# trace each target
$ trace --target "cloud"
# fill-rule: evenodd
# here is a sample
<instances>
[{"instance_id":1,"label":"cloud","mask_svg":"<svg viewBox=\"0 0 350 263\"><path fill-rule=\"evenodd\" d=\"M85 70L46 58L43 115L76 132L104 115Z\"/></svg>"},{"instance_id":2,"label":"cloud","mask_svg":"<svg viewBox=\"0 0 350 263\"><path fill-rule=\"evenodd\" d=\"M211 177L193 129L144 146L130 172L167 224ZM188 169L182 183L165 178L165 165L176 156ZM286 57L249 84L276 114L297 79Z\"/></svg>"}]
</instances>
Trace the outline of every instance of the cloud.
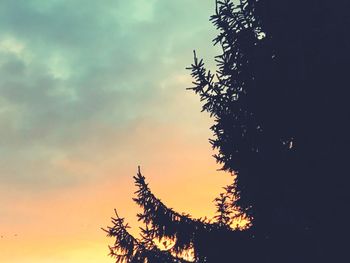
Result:
<instances>
[{"instance_id":1,"label":"cloud","mask_svg":"<svg viewBox=\"0 0 350 263\"><path fill-rule=\"evenodd\" d=\"M191 123L193 105L198 106L192 99L183 100L191 105L178 107L184 95L189 94L184 89L190 85L190 79L183 77L189 75L184 69L191 61L192 49L198 48L201 54L211 57L215 53L215 49L210 49L210 42L215 33L207 20L213 9L213 1L185 0L178 1L142 0L125 1L117 0L91 1L87 2L82 0L70 1L57 0L47 1L9 1L0 2L0 179L3 185L23 186L29 189L60 187L78 183L85 179L56 165L58 160L71 156L92 161L102 155L106 158L111 158L103 153L105 133L114 134L118 144L132 143L132 138L128 141L124 138L126 130L131 132L138 122L147 121L154 123L172 123L174 127L196 130L200 129ZM92 141L95 148L89 150Z\"/></svg>"}]
</instances>

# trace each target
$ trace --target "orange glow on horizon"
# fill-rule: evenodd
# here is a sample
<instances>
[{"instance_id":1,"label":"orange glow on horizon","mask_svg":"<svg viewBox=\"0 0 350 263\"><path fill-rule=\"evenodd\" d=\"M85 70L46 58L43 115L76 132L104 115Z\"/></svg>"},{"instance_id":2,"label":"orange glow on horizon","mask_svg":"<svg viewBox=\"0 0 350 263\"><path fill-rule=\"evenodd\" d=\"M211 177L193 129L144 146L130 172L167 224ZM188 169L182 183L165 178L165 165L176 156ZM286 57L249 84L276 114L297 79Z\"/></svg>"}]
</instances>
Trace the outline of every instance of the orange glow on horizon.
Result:
<instances>
[{"instance_id":1,"label":"orange glow on horizon","mask_svg":"<svg viewBox=\"0 0 350 263\"><path fill-rule=\"evenodd\" d=\"M135 215L141 210L132 201L136 188L133 183L132 176L136 173L137 163L133 165L134 159L130 157L129 164L121 167L112 159L94 163L72 158L55 161L57 165L79 175L87 172L105 175L99 181L87 180L82 184L49 192L41 191L27 195L20 191L5 189L0 193L0 199L7 205L3 208L12 211L12 217L0 219L3 228L0 241L0 262L6 262L17 263L25 261L31 263L64 262L69 263L78 262L90 263L98 261L107 263L114 261L108 255L108 245L113 243L113 239L106 237L104 232L100 228L110 225L110 218L113 214L113 208L117 209L119 214L131 225L131 233L137 236L139 223ZM139 156L145 156L145 163L141 165L142 172L146 177L154 194L158 197L168 206L179 212L190 213L194 218L204 217L213 218L215 211L214 198L222 191L222 187L232 182L232 177L216 170L218 166L210 155L211 149L209 143L201 138L188 140L184 134L172 127L159 127L156 132L153 127L141 124L134 132L132 138L143 138L138 133L147 136L147 132L154 133L168 134L168 138L158 142L154 141L154 136L149 135L150 143L145 140ZM105 150L110 156L118 155L124 146L117 147L111 143ZM151 150L161 153L158 157L150 158L147 152ZM16 207L11 207L11 201L16 199ZM113 137L107 139L113 143Z\"/></svg>"}]
</instances>

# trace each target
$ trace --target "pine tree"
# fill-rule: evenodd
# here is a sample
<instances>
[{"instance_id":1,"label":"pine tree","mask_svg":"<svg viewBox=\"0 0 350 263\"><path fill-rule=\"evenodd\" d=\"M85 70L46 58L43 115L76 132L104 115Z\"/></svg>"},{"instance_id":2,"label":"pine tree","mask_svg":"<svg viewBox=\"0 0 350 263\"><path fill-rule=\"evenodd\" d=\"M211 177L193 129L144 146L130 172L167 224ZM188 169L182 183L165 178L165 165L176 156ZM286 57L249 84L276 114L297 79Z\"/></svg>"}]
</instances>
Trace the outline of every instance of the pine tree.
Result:
<instances>
[{"instance_id":1,"label":"pine tree","mask_svg":"<svg viewBox=\"0 0 350 263\"><path fill-rule=\"evenodd\" d=\"M117 240L110 253L120 262L247 262L339 262L344 259L345 251L341 231L335 231L329 225L337 218L344 218L348 197L346 188L347 166L347 152L350 147L348 121L350 117L348 98L344 84L348 82L346 70L349 66L350 57L348 49L350 45L347 28L349 4L345 1L337 1L336 5L324 0L304 1L301 5L285 0L240 0L237 4L230 0L216 1L216 11L211 20L219 32L213 43L222 47L222 53L216 57L217 69L215 73L206 70L203 60L194 53L194 62L189 69L194 80L192 90L199 95L203 105L203 111L207 111L214 120L214 124L211 128L215 137L209 141L218 153L214 156L224 171L233 175L233 181L215 201L218 214L212 219L195 219L187 214L180 214L169 208L153 195L140 171L134 179L138 189L135 201L144 211L137 216L145 225L140 239L133 238L127 231L127 226L119 216L113 219L113 226L105 231ZM244 230L234 226L235 222L243 217L250 222ZM192 253L192 257L184 257L185 252Z\"/></svg>"},{"instance_id":2,"label":"pine tree","mask_svg":"<svg viewBox=\"0 0 350 263\"><path fill-rule=\"evenodd\" d=\"M231 185L226 186L223 193L215 200L217 208L217 215L211 220L206 218L194 219L188 214L181 214L176 212L172 209L165 206L160 199L156 198L146 183L145 178L141 173L139 168L138 174L134 177L136 185L138 189L135 193L134 201L142 208L143 212L137 215L139 221L143 222L145 227L141 229L141 238L135 238L128 233L128 225L124 223L124 219L119 217L117 213L112 219L113 226L106 229L108 236L115 237L116 241L114 245L110 247L110 255L116 258L117 262L213 262L219 259L224 259L228 256L222 253L229 244L237 243L236 248L242 247L243 242L249 242L242 234L244 229L249 226L249 220L245 215L243 211L237 207L236 202L238 199L235 182ZM237 251L237 257L243 256L243 248ZM243 220L248 223L239 224Z\"/></svg>"}]
</instances>

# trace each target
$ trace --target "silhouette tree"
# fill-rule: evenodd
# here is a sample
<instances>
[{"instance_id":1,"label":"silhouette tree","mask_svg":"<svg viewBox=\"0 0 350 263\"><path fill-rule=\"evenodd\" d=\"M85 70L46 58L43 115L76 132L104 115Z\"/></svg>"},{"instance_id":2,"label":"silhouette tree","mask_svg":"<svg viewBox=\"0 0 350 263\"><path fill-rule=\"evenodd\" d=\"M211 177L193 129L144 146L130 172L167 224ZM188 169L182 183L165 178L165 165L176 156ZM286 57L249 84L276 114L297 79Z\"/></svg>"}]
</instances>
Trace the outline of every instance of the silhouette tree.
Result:
<instances>
[{"instance_id":1,"label":"silhouette tree","mask_svg":"<svg viewBox=\"0 0 350 263\"><path fill-rule=\"evenodd\" d=\"M117 216L113 221L113 226L107 229L108 235L116 238L115 246L111 247L111 253L119 262L185 262L184 253L189 251L193 254L191 260L197 262L317 262L341 262L348 258L342 229L347 227L347 210L349 195L347 188L349 136L350 132L348 123L350 115L347 90L350 46L348 30L349 20L349 2L342 0L333 3L323 0L305 1L299 4L285 0L242 0L236 4L230 0L216 1L216 11L211 20L219 32L213 43L222 47L222 54L216 57L217 69L215 73L206 70L204 62L194 54L194 62L189 69L194 80L192 90L199 95L203 105L203 111L207 111L214 120L212 145L217 151L215 158L225 171L234 175L234 182L216 199L217 215L212 219L193 219L190 215L178 213L168 208L152 194L140 172L135 178L138 189L135 201L144 211L137 216L146 226L139 240L131 237L123 220ZM251 223L245 229L238 229L232 226L237 218L247 217ZM171 242L171 246L159 249L159 242ZM341 219L346 223L333 227Z\"/></svg>"},{"instance_id":2,"label":"silhouette tree","mask_svg":"<svg viewBox=\"0 0 350 263\"><path fill-rule=\"evenodd\" d=\"M242 244L247 241L242 231L248 224L241 226L238 223L242 220L247 220L243 210L238 208L236 204L238 197L236 191L235 179L233 184L223 188L226 190L216 199L217 215L211 220L206 218L194 219L188 214L181 214L176 212L172 209L165 206L159 199L154 196L139 169L138 174L134 177L136 186L138 187L134 201L143 209L142 213L138 214L138 220L144 222L145 228L141 228L141 238L135 238L128 233L128 225L124 223L124 219L119 217L116 211L116 217L112 218L113 226L105 229L109 236L117 238L115 244L110 247L110 255L116 258L118 262L211 262L216 260L225 259L227 255L222 254L221 250L228 249L234 243L243 248ZM236 255L243 254L243 250L239 250ZM220 246L216 246L220 239ZM228 239L231 243L225 243Z\"/></svg>"},{"instance_id":3,"label":"silhouette tree","mask_svg":"<svg viewBox=\"0 0 350 263\"><path fill-rule=\"evenodd\" d=\"M217 57L218 69L215 75L205 70L203 61L196 58L191 72L195 80L193 90L198 93L204 103L203 110L208 111L216 122L212 127L214 138L210 142L218 151L216 158L224 170L237 172L238 176L237 189L241 197L237 204L243 207L253 207L248 211L254 219L251 230L254 234L257 246L251 248L259 253L259 260L263 262L328 262L347 259L344 236L330 226L339 218L347 218L344 209L349 198L349 191L345 190L347 170L346 166L349 146L349 112L348 93L345 86L348 82L344 70L349 67L349 36L348 32L349 18L348 12L350 5L347 1L337 1L333 4L323 0L307 1L300 4L277 0L253 1L248 0L235 7L232 1L217 1L217 13L211 18L221 34L214 41L222 46L223 53Z\"/></svg>"}]
</instances>

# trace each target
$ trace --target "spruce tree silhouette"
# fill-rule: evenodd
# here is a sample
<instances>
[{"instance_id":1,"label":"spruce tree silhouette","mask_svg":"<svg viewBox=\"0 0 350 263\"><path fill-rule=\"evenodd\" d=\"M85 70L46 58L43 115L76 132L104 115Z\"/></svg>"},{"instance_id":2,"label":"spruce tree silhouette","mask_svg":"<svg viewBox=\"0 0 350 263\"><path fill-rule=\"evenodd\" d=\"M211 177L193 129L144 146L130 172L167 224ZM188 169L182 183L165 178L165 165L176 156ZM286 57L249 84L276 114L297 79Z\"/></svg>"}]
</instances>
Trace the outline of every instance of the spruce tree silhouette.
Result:
<instances>
[{"instance_id":1,"label":"spruce tree silhouette","mask_svg":"<svg viewBox=\"0 0 350 263\"><path fill-rule=\"evenodd\" d=\"M139 240L129 235L124 220L117 215L113 220L113 225L105 231L117 239L110 253L120 262L187 262L183 256L184 251L192 251L194 262L343 262L348 260L347 243L349 190L347 186L349 150L349 120L350 114L347 85L350 56L349 25L349 3L344 0L333 2L322 0L311 0L300 3L284 0L244 0L238 1L224 0L216 2L216 11L211 20L219 32L213 43L222 47L222 54L216 57L218 69L214 74L206 70L204 62L194 54L194 62L189 69L194 80L192 90L198 94L203 104L203 111L207 111L214 120L212 146L218 152L215 157L225 171L235 174L233 182L216 200L217 216L213 219L193 219L190 215L180 214L167 207L153 195L140 172L134 177L138 189L135 201L144 211L137 216L146 226ZM246 216L252 223L245 229L232 228L233 221ZM157 240L172 240L172 245L165 249L158 249Z\"/></svg>"},{"instance_id":2,"label":"spruce tree silhouette","mask_svg":"<svg viewBox=\"0 0 350 263\"><path fill-rule=\"evenodd\" d=\"M145 228L141 228L141 238L135 238L127 232L129 226L124 223L124 219L119 217L115 210L115 215L112 219L113 226L103 230L107 232L108 236L115 237L116 241L114 245L110 247L110 255L116 258L117 262L224 262L230 257L231 253L230 249L233 243L237 249L240 248L235 254L237 258L245 258L244 254L248 252L249 245L249 241L243 230L234 224L245 218L244 212L236 206L237 198L235 179L232 184L224 188L226 190L216 199L217 215L211 221L205 218L195 219L188 214L181 214L176 212L172 209L165 206L159 199L154 196L139 169L137 174L134 178L137 187L136 196L133 200L143 209L143 212L137 215L139 220L144 223ZM160 246L157 244L164 243Z\"/></svg>"}]
</instances>

